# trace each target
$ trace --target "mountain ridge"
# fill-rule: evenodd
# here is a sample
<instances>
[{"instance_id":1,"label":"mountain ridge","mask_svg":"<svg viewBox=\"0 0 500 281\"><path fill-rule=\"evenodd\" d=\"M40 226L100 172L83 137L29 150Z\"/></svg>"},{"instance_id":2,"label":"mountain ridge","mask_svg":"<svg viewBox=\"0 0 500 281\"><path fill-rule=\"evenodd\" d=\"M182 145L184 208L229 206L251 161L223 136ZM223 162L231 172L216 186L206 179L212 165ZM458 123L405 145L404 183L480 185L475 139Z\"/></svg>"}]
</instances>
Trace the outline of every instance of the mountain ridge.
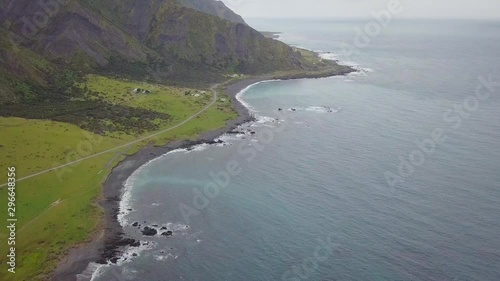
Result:
<instances>
[{"instance_id":1,"label":"mountain ridge","mask_svg":"<svg viewBox=\"0 0 500 281\"><path fill-rule=\"evenodd\" d=\"M29 100L38 101L48 96L48 92L66 92L63 88L72 86L69 77L80 77L88 73L103 73L110 76L148 80L170 84L188 85L192 84L203 85L222 81L227 74L238 73L252 75L281 71L297 70L317 67L307 62L300 52L282 42L268 38L246 24L243 19L219 1L183 0L48 0L44 1L12 0L4 3L3 12L0 16L0 32L8 35L0 39L0 43L3 47L0 58L4 63L0 68L1 80L5 82L0 94L0 104L8 102L14 103ZM51 81L58 76L68 77L67 81ZM20 58L27 53L31 54L26 58ZM24 61L19 66L15 61Z\"/></svg>"}]
</instances>

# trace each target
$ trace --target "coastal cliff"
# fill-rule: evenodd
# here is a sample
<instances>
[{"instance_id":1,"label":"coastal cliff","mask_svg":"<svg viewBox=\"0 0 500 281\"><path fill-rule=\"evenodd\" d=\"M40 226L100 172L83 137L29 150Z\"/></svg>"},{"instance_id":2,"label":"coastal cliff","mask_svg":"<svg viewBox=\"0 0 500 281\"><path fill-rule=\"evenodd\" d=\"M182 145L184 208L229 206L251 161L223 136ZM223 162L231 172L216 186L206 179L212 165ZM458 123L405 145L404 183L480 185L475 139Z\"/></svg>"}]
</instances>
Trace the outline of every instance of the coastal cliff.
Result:
<instances>
[{"instance_id":1,"label":"coastal cliff","mask_svg":"<svg viewBox=\"0 0 500 281\"><path fill-rule=\"evenodd\" d=\"M218 136L233 129L236 125L253 120L247 110L234 97L239 88L258 81L274 79L318 78L349 73L354 69L323 60L313 52L289 46L282 42L266 37L245 23L243 19L218 1L176 0L49 0L45 1L13 0L0 2L0 134L9 136L0 146L0 157L20 167L19 172L26 180L19 183L23 207L20 211L23 227L19 232L18 252L20 263L17 277L26 280L74 280L90 262L114 260L123 246L138 243L122 236L122 230L116 218L122 183L138 165L174 148L186 147L203 142L212 142ZM122 173L111 172L122 164L126 154L137 160ZM220 88L210 93L211 85L229 82L228 91ZM15 280L13 276L0 274L1 280ZM7 214L0 210L0 218Z\"/></svg>"},{"instance_id":2,"label":"coastal cliff","mask_svg":"<svg viewBox=\"0 0 500 281\"><path fill-rule=\"evenodd\" d=\"M0 16L0 44L2 48L0 59L4 62L0 67L3 82L0 103L26 102L23 96L29 95L23 87L33 89L31 100L47 99L46 92L61 91L72 81L53 81L50 77L58 76L65 77L70 71L76 75L99 72L114 76L152 79L149 69L157 69L162 73L161 82L178 84L209 83L223 80L226 73L255 74L306 68L307 63L299 52L281 42L267 38L249 26L220 2L214 1L158 0L148 1L112 0L108 1L86 0L62 0L40 1L19 0L4 2Z\"/></svg>"}]
</instances>

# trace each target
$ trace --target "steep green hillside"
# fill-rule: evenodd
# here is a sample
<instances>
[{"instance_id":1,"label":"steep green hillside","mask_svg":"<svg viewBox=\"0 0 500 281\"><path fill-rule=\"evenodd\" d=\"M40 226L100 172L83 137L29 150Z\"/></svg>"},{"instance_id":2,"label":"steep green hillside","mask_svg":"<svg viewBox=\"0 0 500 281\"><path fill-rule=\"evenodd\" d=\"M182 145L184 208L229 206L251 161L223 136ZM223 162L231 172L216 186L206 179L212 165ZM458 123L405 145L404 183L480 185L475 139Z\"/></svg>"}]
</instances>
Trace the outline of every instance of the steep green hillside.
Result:
<instances>
[{"instance_id":1,"label":"steep green hillside","mask_svg":"<svg viewBox=\"0 0 500 281\"><path fill-rule=\"evenodd\" d=\"M26 82L30 89L44 84L51 92L53 83L47 80L55 75L46 69L55 69L58 76L68 69L79 75L95 73L153 81L163 83L200 86L221 80L225 74L236 73L253 74L304 68L307 64L300 54L281 42L267 38L244 23L239 17L218 1L180 0L59 0L43 1L18 0L4 2L0 22L3 29L17 35L1 39L3 45L7 43L15 46L2 47L1 59L10 61L10 65L0 67L1 79ZM18 94L14 98L12 82L2 88L0 102L21 100ZM27 58L13 59L12 48L32 52ZM23 61L17 67L11 61Z\"/></svg>"},{"instance_id":2,"label":"steep green hillside","mask_svg":"<svg viewBox=\"0 0 500 281\"><path fill-rule=\"evenodd\" d=\"M299 66L300 54L293 52L291 48L285 44L271 39L265 38L262 34L243 24L236 24L226 21L214 16L207 16L200 12L176 5L163 5L155 15L148 40L147 45L164 56L172 55L183 60L198 62L213 66L222 71L226 70L252 74L280 70L290 69Z\"/></svg>"},{"instance_id":3,"label":"steep green hillside","mask_svg":"<svg viewBox=\"0 0 500 281\"><path fill-rule=\"evenodd\" d=\"M89 76L76 86L99 94L102 100L112 103L119 103L132 109L146 110L161 116L168 116L172 118L156 120L157 128L146 128L142 131L134 131L128 130L134 125L116 126L116 130L100 134L95 134L73 125L51 121L0 117L0 170L5 171L8 166L14 165L19 179L23 177L63 165L84 157L91 157L85 160L17 183L17 221L16 251L17 261L16 274L8 273L6 263L8 259L5 254L0 256L0 280L49 280L53 270L71 247L88 239L90 234L99 227L101 211L94 203L100 195L101 185L113 166L127 154L132 153L149 144L161 145L174 140L196 138L202 131L219 128L236 115L229 101L218 100L201 115L178 127L174 127L207 106L213 100L213 93L204 88L205 94L199 96L188 94L202 90L162 86L138 81L111 79L99 76ZM10 246L7 242L9 235L6 228L1 228L0 233L0 252L7 253ZM8 189L0 186L0 204L7 207ZM128 112L124 115L118 116L127 118L129 123L140 122L133 112ZM138 87L151 90L150 94L135 94L129 90ZM0 220L7 221L7 208L0 208ZM111 126L116 120L110 120Z\"/></svg>"},{"instance_id":4,"label":"steep green hillside","mask_svg":"<svg viewBox=\"0 0 500 281\"><path fill-rule=\"evenodd\" d=\"M47 99L60 100L62 97L60 93L65 90L75 82L75 76L72 74L70 64L63 69L43 56L28 48L16 43L17 36L6 30L0 27L0 105L5 104L21 103L26 104L43 101Z\"/></svg>"}]
</instances>

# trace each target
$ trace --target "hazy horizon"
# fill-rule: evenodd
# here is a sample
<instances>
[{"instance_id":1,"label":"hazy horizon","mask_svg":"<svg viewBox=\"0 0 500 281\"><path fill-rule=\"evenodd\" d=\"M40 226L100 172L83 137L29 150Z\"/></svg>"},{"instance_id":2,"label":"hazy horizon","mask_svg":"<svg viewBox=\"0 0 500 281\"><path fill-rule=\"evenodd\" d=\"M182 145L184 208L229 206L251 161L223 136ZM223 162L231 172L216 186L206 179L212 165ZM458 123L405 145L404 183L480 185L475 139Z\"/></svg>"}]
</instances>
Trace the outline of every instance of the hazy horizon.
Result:
<instances>
[{"instance_id":1,"label":"hazy horizon","mask_svg":"<svg viewBox=\"0 0 500 281\"><path fill-rule=\"evenodd\" d=\"M222 0L226 5L245 18L304 18L308 19L312 18L325 19L357 19L372 18L371 13L387 9L391 0L313 0L307 1L290 0L284 5L283 0ZM474 2L470 1L460 3L450 0L443 0L436 2L429 0L411 1L413 0L400 0L401 11L396 17L408 19L459 19L482 20L500 20L500 1L496 0L478 0Z\"/></svg>"},{"instance_id":2,"label":"hazy horizon","mask_svg":"<svg viewBox=\"0 0 500 281\"><path fill-rule=\"evenodd\" d=\"M266 20L291 20L295 19L300 20L316 20L321 21L325 20L332 21L340 21L363 20L368 20L374 18L370 16L362 17L302 17L294 16L286 17L260 16L242 16L246 20L257 20L261 19ZM479 22L483 21L500 22L500 18L451 18L453 17L448 18L414 17L402 17L396 19L402 20L406 20L410 21L413 20L417 21L417 20L440 21L475 21Z\"/></svg>"}]
</instances>

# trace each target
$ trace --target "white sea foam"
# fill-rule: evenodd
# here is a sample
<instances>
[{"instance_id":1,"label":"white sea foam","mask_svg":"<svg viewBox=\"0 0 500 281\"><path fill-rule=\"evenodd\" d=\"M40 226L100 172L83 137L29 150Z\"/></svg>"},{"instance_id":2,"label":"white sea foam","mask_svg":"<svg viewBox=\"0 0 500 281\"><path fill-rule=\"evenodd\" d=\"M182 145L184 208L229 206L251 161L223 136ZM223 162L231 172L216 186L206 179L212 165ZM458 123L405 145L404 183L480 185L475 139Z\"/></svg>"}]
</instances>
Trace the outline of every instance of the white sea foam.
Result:
<instances>
[{"instance_id":1,"label":"white sea foam","mask_svg":"<svg viewBox=\"0 0 500 281\"><path fill-rule=\"evenodd\" d=\"M250 85L246 87L246 88L242 90L238 93L237 92L236 96L235 96L238 101L246 108L251 112L255 112L255 109L242 98L243 95L253 86L258 84L260 83L256 83L251 85Z\"/></svg>"},{"instance_id":2,"label":"white sea foam","mask_svg":"<svg viewBox=\"0 0 500 281\"><path fill-rule=\"evenodd\" d=\"M218 144L213 144L201 143L188 148L185 148L173 150L161 156L164 156L176 153L183 153L185 154L195 152L200 152L205 150L211 146L215 146L219 147L227 145L227 143L221 143L223 144L216 143ZM214 140L216 141L220 139L223 140L220 138Z\"/></svg>"},{"instance_id":3,"label":"white sea foam","mask_svg":"<svg viewBox=\"0 0 500 281\"><path fill-rule=\"evenodd\" d=\"M257 111L249 104L242 98L245 93L251 88L257 85L264 83L272 82L277 81L282 81L280 80L266 80L264 81L260 81L250 85L245 88L236 94L236 99L252 113L256 113Z\"/></svg>"},{"instance_id":4,"label":"white sea foam","mask_svg":"<svg viewBox=\"0 0 500 281\"><path fill-rule=\"evenodd\" d=\"M198 152L206 150L210 145L205 143L201 144L200 144L190 148L188 151L187 149L185 153L196 152Z\"/></svg>"},{"instance_id":5,"label":"white sea foam","mask_svg":"<svg viewBox=\"0 0 500 281\"><path fill-rule=\"evenodd\" d=\"M186 230L189 230L189 225L188 225L181 223L172 223L170 222L165 225L168 229L174 232L180 232L184 233L188 231Z\"/></svg>"},{"instance_id":6,"label":"white sea foam","mask_svg":"<svg viewBox=\"0 0 500 281\"><path fill-rule=\"evenodd\" d=\"M188 150L185 148L178 148L180 149L176 149L169 152L161 156L164 156L178 153L185 152Z\"/></svg>"},{"instance_id":7,"label":"white sea foam","mask_svg":"<svg viewBox=\"0 0 500 281\"><path fill-rule=\"evenodd\" d=\"M139 247L129 247L123 254L117 262L116 264L119 266L123 265L123 264L131 262L136 256L140 256L141 253L147 251L153 250L157 245L155 242L150 241L149 240L147 244L142 243Z\"/></svg>"},{"instance_id":8,"label":"white sea foam","mask_svg":"<svg viewBox=\"0 0 500 281\"><path fill-rule=\"evenodd\" d=\"M183 152L190 152L190 150L184 148L182 149L176 149L168 152L156 158L151 160L140 167L130 175L130 177L126 180L124 184L124 188L121 200L119 204L119 211L117 217L118 222L123 226L126 226L128 223L126 216L132 212L128 210L132 209L132 206L131 190L134 184L137 179L138 175L149 165L154 162L168 155ZM195 146L192 151L201 151L205 149L204 144L198 146Z\"/></svg>"},{"instance_id":9,"label":"white sea foam","mask_svg":"<svg viewBox=\"0 0 500 281\"><path fill-rule=\"evenodd\" d=\"M135 258L145 251L149 251L154 249L157 244L153 242L148 242L147 244L143 243L138 247L130 247L125 251L116 264L110 263L102 265L103 264L90 263L86 270L81 274L77 275L77 280L88 280L88 272L92 272L91 279L89 280L93 281L99 278L106 270L112 266L122 266L123 264L131 262Z\"/></svg>"},{"instance_id":10,"label":"white sea foam","mask_svg":"<svg viewBox=\"0 0 500 281\"><path fill-rule=\"evenodd\" d=\"M218 138L216 141L220 140L223 141L229 145L231 145L231 141L243 139L242 138L247 135L244 133L239 133L237 134L225 134Z\"/></svg>"},{"instance_id":11,"label":"white sea foam","mask_svg":"<svg viewBox=\"0 0 500 281\"><path fill-rule=\"evenodd\" d=\"M165 156L176 153L183 152L188 152L188 149L175 149L156 158L149 161L140 167L132 173L128 179L124 182L124 188L121 200L119 204L119 211L117 217L118 222L120 223L122 227L126 226L129 222L126 218L132 208L132 204L131 191L138 176L147 166L156 161L163 158ZM199 151L202 148L198 148Z\"/></svg>"},{"instance_id":12,"label":"white sea foam","mask_svg":"<svg viewBox=\"0 0 500 281\"><path fill-rule=\"evenodd\" d=\"M158 261L164 261L169 259L170 258L176 259L177 257L178 256L170 253L166 254L168 255L157 255L153 257Z\"/></svg>"},{"instance_id":13,"label":"white sea foam","mask_svg":"<svg viewBox=\"0 0 500 281\"><path fill-rule=\"evenodd\" d=\"M275 124L278 124L284 121L285 120L278 120L275 118L270 117L266 116L256 116L256 120L249 126L252 127L263 126L270 127L274 127Z\"/></svg>"},{"instance_id":14,"label":"white sea foam","mask_svg":"<svg viewBox=\"0 0 500 281\"><path fill-rule=\"evenodd\" d=\"M265 116L260 116L257 119L256 123L260 124L264 124L273 123L281 122L284 120L279 120L276 118L269 117Z\"/></svg>"},{"instance_id":15,"label":"white sea foam","mask_svg":"<svg viewBox=\"0 0 500 281\"><path fill-rule=\"evenodd\" d=\"M327 60L338 61L338 55L334 53L328 52L319 52L319 57L322 59Z\"/></svg>"},{"instance_id":16,"label":"white sea foam","mask_svg":"<svg viewBox=\"0 0 500 281\"><path fill-rule=\"evenodd\" d=\"M367 73L374 72L374 70L370 68L360 66L360 64L352 61L344 61L340 60L338 54L331 52L315 51L319 53L320 58L324 59L325 60L330 60L338 62L340 64L352 67L356 70L356 72L348 74L348 75L357 76L366 76Z\"/></svg>"},{"instance_id":17,"label":"white sea foam","mask_svg":"<svg viewBox=\"0 0 500 281\"><path fill-rule=\"evenodd\" d=\"M340 58L339 54L332 52L325 51L321 50L312 50L305 47L297 46L297 47L308 50L318 53L319 57L324 60L329 60L334 61L342 65L350 66L356 70L357 71L349 74L347 75L360 76L366 76L367 73L374 72L374 70L370 68L364 67L362 67L359 63L351 61L345 61Z\"/></svg>"},{"instance_id":18,"label":"white sea foam","mask_svg":"<svg viewBox=\"0 0 500 281\"><path fill-rule=\"evenodd\" d=\"M324 106L309 106L309 107L302 108L304 107L293 107L288 109L288 111L292 112L305 111L309 112L326 113L338 113L340 110L340 108ZM293 122L296 124L303 124L303 122Z\"/></svg>"},{"instance_id":19,"label":"white sea foam","mask_svg":"<svg viewBox=\"0 0 500 281\"><path fill-rule=\"evenodd\" d=\"M339 112L339 109L337 108L333 108L322 106L310 106L305 109L306 111L322 113L335 113Z\"/></svg>"},{"instance_id":20,"label":"white sea foam","mask_svg":"<svg viewBox=\"0 0 500 281\"><path fill-rule=\"evenodd\" d=\"M154 229L157 231L157 235L162 235L160 234L168 230L169 231L173 231L175 236L176 235L184 235L188 234L188 230L190 229L188 225L181 223L176 223L170 222L165 224L157 223L150 223L153 225L157 225L155 226L148 226L149 228ZM162 228L166 228L167 229L162 229Z\"/></svg>"},{"instance_id":21,"label":"white sea foam","mask_svg":"<svg viewBox=\"0 0 500 281\"><path fill-rule=\"evenodd\" d=\"M274 127L275 124L279 124L285 120L278 120L274 118L267 116L260 115L254 108L243 99L243 95L252 87L259 84L271 82L281 81L283 80L276 79L274 80L268 80L257 82L253 84L248 86L237 94L236 95L236 99L251 112L254 116L256 120L248 124L239 127L238 129L241 130L243 126L252 127ZM248 131L247 133L244 135L248 135ZM243 135L239 137L244 137Z\"/></svg>"},{"instance_id":22,"label":"white sea foam","mask_svg":"<svg viewBox=\"0 0 500 281\"><path fill-rule=\"evenodd\" d=\"M98 277L100 276L101 272L98 272L103 265L95 263L89 263L86 269L81 273L76 275L77 281L84 280L93 280Z\"/></svg>"},{"instance_id":23,"label":"white sea foam","mask_svg":"<svg viewBox=\"0 0 500 281\"><path fill-rule=\"evenodd\" d=\"M128 224L127 216L131 211L128 210L132 209L132 199L131 190L133 187L134 183L137 179L138 176L147 165L155 160L151 160L132 173L132 175L126 180L124 184L124 188L121 200L119 204L119 211L117 217L118 222L120 223L122 227Z\"/></svg>"},{"instance_id":24,"label":"white sea foam","mask_svg":"<svg viewBox=\"0 0 500 281\"><path fill-rule=\"evenodd\" d=\"M357 66L359 67L354 67L357 68L358 71L362 73L369 73L374 72L374 70L370 68L365 67L361 67Z\"/></svg>"},{"instance_id":25,"label":"white sea foam","mask_svg":"<svg viewBox=\"0 0 500 281\"><path fill-rule=\"evenodd\" d=\"M373 69L369 68L364 68L355 66L351 66L357 71L348 74L349 77L363 77L368 75L368 73L374 72Z\"/></svg>"}]
</instances>

